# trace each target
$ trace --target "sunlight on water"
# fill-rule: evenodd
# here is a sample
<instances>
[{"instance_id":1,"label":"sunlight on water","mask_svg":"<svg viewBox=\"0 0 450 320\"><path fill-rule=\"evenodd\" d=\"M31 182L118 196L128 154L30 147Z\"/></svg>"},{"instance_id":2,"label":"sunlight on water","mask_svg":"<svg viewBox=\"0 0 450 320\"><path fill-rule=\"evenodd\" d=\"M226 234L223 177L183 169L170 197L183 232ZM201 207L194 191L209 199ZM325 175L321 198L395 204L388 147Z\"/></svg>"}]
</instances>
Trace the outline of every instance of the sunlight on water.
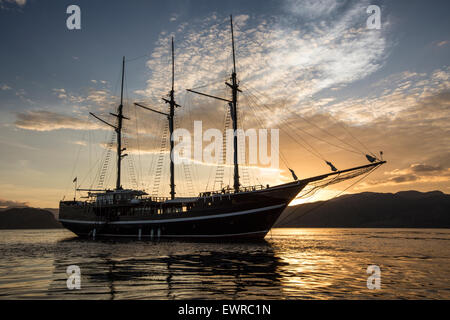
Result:
<instances>
[{"instance_id":1,"label":"sunlight on water","mask_svg":"<svg viewBox=\"0 0 450 320\"><path fill-rule=\"evenodd\" d=\"M438 229L273 229L262 243L199 243L181 242L95 241L78 239L66 230L14 230L0 231L0 298L80 299L305 299L450 299L450 271L448 267L450 260L450 230ZM81 270L81 290L68 290L66 283L67 279L66 268L70 265L78 265ZM381 267L381 290L371 290L367 288L367 266L374 264Z\"/></svg>"}]
</instances>

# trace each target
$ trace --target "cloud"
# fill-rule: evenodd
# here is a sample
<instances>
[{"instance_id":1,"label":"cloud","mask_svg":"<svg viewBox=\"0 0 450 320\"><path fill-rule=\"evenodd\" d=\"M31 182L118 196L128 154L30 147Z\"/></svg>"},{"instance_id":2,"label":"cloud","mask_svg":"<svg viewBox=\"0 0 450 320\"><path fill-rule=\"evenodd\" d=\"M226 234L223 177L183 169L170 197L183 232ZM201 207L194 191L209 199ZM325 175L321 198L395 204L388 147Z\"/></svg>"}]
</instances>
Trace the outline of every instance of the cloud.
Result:
<instances>
[{"instance_id":1,"label":"cloud","mask_svg":"<svg viewBox=\"0 0 450 320\"><path fill-rule=\"evenodd\" d=\"M116 103L116 97L107 89L99 89L89 88L87 94L76 94L67 92L64 88L56 88L51 90L61 99L65 102L69 104L74 103L85 103L85 106L91 106L95 105L103 108L107 108L112 106L112 104ZM96 84L99 83L103 84L107 84L107 81L101 80L99 81L95 80L91 80L91 82Z\"/></svg>"},{"instance_id":2,"label":"cloud","mask_svg":"<svg viewBox=\"0 0 450 320\"><path fill-rule=\"evenodd\" d=\"M29 145L18 142L5 139L0 139L0 144L6 145L10 147L25 149L35 151L39 150L38 148L30 146Z\"/></svg>"},{"instance_id":3,"label":"cloud","mask_svg":"<svg viewBox=\"0 0 450 320\"><path fill-rule=\"evenodd\" d=\"M325 89L344 85L366 77L380 68L386 57L388 22L382 31L365 30L365 1L356 4L352 1L344 1L347 5L341 5L337 2L332 8L333 15L329 16L329 3L309 1L310 11L325 17L325 21L302 22L298 12L290 10L282 18L241 15L234 17L238 75L241 83L249 85L252 89L265 92L272 100L283 99L289 96L287 108L297 108L300 103ZM215 15L195 22L183 28L178 36L178 31L173 34L162 33L147 64L151 74L147 82L147 89L137 92L155 103L168 92L170 84L170 38L175 35L176 43L176 87L178 98L183 99L184 89L207 85L205 91L228 94L223 83L230 75L232 65L230 35L227 18ZM335 11L339 11L339 15L334 15Z\"/></svg>"},{"instance_id":4,"label":"cloud","mask_svg":"<svg viewBox=\"0 0 450 320\"><path fill-rule=\"evenodd\" d=\"M373 180L366 183L362 185L362 188L366 187L383 186L395 186L401 184L408 184L412 182L416 183L444 182L450 182L450 167L446 168L439 166L435 166L427 164L412 164L407 168L402 170L398 170L398 169L388 172L383 173L388 176L388 178L379 180Z\"/></svg>"},{"instance_id":5,"label":"cloud","mask_svg":"<svg viewBox=\"0 0 450 320\"><path fill-rule=\"evenodd\" d=\"M437 46L440 47L444 46L450 42L447 40L443 40L445 41L441 41L437 43Z\"/></svg>"},{"instance_id":6,"label":"cloud","mask_svg":"<svg viewBox=\"0 0 450 320\"><path fill-rule=\"evenodd\" d=\"M104 125L95 125L86 120L89 116L89 112L93 112L111 123L116 120L111 119L109 114L118 104L117 97L112 94L109 89L105 88L100 89L90 88L86 89L83 93L77 93L71 92L63 88L52 88L53 92L67 108L70 108L75 115L68 115L55 111L42 110L25 112L17 114L17 120L14 124L18 127L30 130L45 131L49 131L63 129L86 130L97 129L105 129ZM108 82L104 80L91 80L91 82L98 84L107 85Z\"/></svg>"},{"instance_id":7,"label":"cloud","mask_svg":"<svg viewBox=\"0 0 450 320\"><path fill-rule=\"evenodd\" d=\"M0 90L4 90L4 91L13 89L9 86L5 84L1 84L3 85L0 85Z\"/></svg>"},{"instance_id":8,"label":"cloud","mask_svg":"<svg viewBox=\"0 0 450 320\"><path fill-rule=\"evenodd\" d=\"M363 125L377 120L386 117L393 120L399 117L405 117L405 118L417 116L423 112L417 109L417 105L422 104L422 108L431 108L433 112L426 115L427 118L434 114L440 118L445 111L445 107L449 107L447 95L450 88L450 67L444 67L432 71L429 73L418 73L407 71L393 74L371 85L371 93L368 95L364 92L362 97L358 97L356 93L350 98L328 104L322 111L331 113L341 119Z\"/></svg>"},{"instance_id":9,"label":"cloud","mask_svg":"<svg viewBox=\"0 0 450 320\"><path fill-rule=\"evenodd\" d=\"M24 89L20 89L15 92L15 94L18 98L19 96L19 99L28 104L34 104L34 101L28 98L27 97L27 93Z\"/></svg>"},{"instance_id":10,"label":"cloud","mask_svg":"<svg viewBox=\"0 0 450 320\"><path fill-rule=\"evenodd\" d=\"M95 103L95 104L102 105L107 105L112 103L110 93L106 90L90 90L88 97L87 95L87 100L88 100Z\"/></svg>"},{"instance_id":11,"label":"cloud","mask_svg":"<svg viewBox=\"0 0 450 320\"><path fill-rule=\"evenodd\" d=\"M34 110L25 112L17 113L16 117L15 126L23 129L39 131L50 131L64 129L81 130L110 129L96 120L89 121L89 110L100 116L105 120L111 123L115 121L109 114L118 103L117 98L107 89L99 89L89 88L85 94L77 94L69 91L63 88L53 88L52 92L61 100L63 104L70 108L75 115L69 115L59 112L44 110ZM24 96L26 91L22 90L17 95ZM97 82L107 85L107 81L101 80Z\"/></svg>"},{"instance_id":12,"label":"cloud","mask_svg":"<svg viewBox=\"0 0 450 320\"><path fill-rule=\"evenodd\" d=\"M7 200L0 198L0 206L1 208L12 207L24 207L28 206L28 202L22 202L11 200Z\"/></svg>"},{"instance_id":13,"label":"cloud","mask_svg":"<svg viewBox=\"0 0 450 320\"><path fill-rule=\"evenodd\" d=\"M8 8L10 6L8 5L13 5L21 7L24 7L26 4L27 0L0 0L0 9Z\"/></svg>"},{"instance_id":14,"label":"cloud","mask_svg":"<svg viewBox=\"0 0 450 320\"><path fill-rule=\"evenodd\" d=\"M345 1L341 2L334 0L288 0L284 2L285 11L290 12L295 14L295 15L304 19L315 19L328 16L341 6L345 4Z\"/></svg>"},{"instance_id":15,"label":"cloud","mask_svg":"<svg viewBox=\"0 0 450 320\"><path fill-rule=\"evenodd\" d=\"M37 111L30 111L17 114L17 119L15 122L16 127L28 130L41 131L50 131L64 129L81 130L96 129L100 129L104 127L88 121L84 118L82 119L57 113L43 110L39 110Z\"/></svg>"},{"instance_id":16,"label":"cloud","mask_svg":"<svg viewBox=\"0 0 450 320\"><path fill-rule=\"evenodd\" d=\"M412 186L416 189L420 187L434 189L438 186L442 188L450 185L450 115L448 111L450 107L450 91L444 91L418 100L405 96L403 100L396 100L396 104L403 102L409 105L406 109L399 111L392 115L384 115L369 122L359 128L353 125L352 130L362 141L371 141L371 146L375 146L380 150L385 151L385 156L388 162L373 178L359 187L363 189L378 187L393 188Z\"/></svg>"},{"instance_id":17,"label":"cloud","mask_svg":"<svg viewBox=\"0 0 450 320\"><path fill-rule=\"evenodd\" d=\"M52 90L58 97L58 98L62 99L66 99L67 97L67 95L65 89L52 89Z\"/></svg>"},{"instance_id":18,"label":"cloud","mask_svg":"<svg viewBox=\"0 0 450 320\"><path fill-rule=\"evenodd\" d=\"M83 141L73 141L72 143L76 145L85 146L87 146L87 142Z\"/></svg>"},{"instance_id":19,"label":"cloud","mask_svg":"<svg viewBox=\"0 0 450 320\"><path fill-rule=\"evenodd\" d=\"M422 163L418 164L412 164L407 168L402 170L396 169L392 171L383 173L386 175L393 177L393 181L400 182L406 181L410 178L407 177L414 177L417 179L420 177L433 176L445 176L450 174L449 168L445 168L440 165L433 165ZM402 178L406 177L405 179Z\"/></svg>"},{"instance_id":20,"label":"cloud","mask_svg":"<svg viewBox=\"0 0 450 320\"><path fill-rule=\"evenodd\" d=\"M424 164L413 164L412 166L411 164L410 170L415 173L421 174L434 173L441 173L445 170L440 166L436 166Z\"/></svg>"},{"instance_id":21,"label":"cloud","mask_svg":"<svg viewBox=\"0 0 450 320\"><path fill-rule=\"evenodd\" d=\"M49 131L65 129L78 130L99 130L111 129L97 121L89 118L89 111L95 112L99 116L111 123L116 120L111 119L109 113L114 107L118 105L117 98L106 88L99 89L89 88L82 94L70 92L64 88L53 88L52 92L61 100L63 104L70 108L75 115L69 115L59 112L44 110L35 110L17 113L16 116L15 126L22 129L40 131ZM102 80L90 80L106 85L108 81ZM16 94L22 97L26 94L24 90L21 90ZM108 115L104 115L107 111Z\"/></svg>"}]
</instances>

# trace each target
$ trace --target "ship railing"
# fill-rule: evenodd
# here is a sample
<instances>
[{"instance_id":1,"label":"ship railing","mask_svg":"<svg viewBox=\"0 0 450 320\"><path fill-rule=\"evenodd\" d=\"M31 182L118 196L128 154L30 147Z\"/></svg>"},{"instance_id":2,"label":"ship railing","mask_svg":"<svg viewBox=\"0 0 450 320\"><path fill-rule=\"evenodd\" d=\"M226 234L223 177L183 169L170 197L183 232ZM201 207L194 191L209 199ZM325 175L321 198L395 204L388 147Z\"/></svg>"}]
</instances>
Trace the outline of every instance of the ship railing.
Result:
<instances>
[{"instance_id":1,"label":"ship railing","mask_svg":"<svg viewBox=\"0 0 450 320\"><path fill-rule=\"evenodd\" d=\"M157 197L151 196L153 197L143 197L141 200L144 202L165 202L169 200L169 198L167 197Z\"/></svg>"},{"instance_id":2,"label":"ship railing","mask_svg":"<svg viewBox=\"0 0 450 320\"><path fill-rule=\"evenodd\" d=\"M244 192L250 192L259 190L263 190L269 188L269 185L263 186L265 185L259 185L240 187L239 191L237 192L232 188L229 187L214 191L201 192L198 197L212 197L216 196L229 195Z\"/></svg>"},{"instance_id":3,"label":"ship railing","mask_svg":"<svg viewBox=\"0 0 450 320\"><path fill-rule=\"evenodd\" d=\"M60 201L66 205L75 206L87 206L95 203L95 201L89 200L82 201L76 200L74 201Z\"/></svg>"},{"instance_id":4,"label":"ship railing","mask_svg":"<svg viewBox=\"0 0 450 320\"><path fill-rule=\"evenodd\" d=\"M74 201L67 201L63 202L67 205L74 206L87 206L106 207L115 205L138 204L153 203L157 202L158 203L163 203L169 200L171 198L165 197L143 197L139 199L124 200L114 201L100 201L96 200Z\"/></svg>"}]
</instances>

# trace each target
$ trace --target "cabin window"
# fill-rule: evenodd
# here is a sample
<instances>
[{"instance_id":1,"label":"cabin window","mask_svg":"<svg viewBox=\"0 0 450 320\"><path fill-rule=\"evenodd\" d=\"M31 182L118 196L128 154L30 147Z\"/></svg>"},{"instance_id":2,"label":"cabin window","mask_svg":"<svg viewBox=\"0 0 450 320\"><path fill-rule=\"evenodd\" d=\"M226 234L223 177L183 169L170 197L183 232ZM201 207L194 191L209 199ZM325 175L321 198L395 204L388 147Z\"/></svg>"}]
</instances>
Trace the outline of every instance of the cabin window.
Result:
<instances>
[{"instance_id":1,"label":"cabin window","mask_svg":"<svg viewBox=\"0 0 450 320\"><path fill-rule=\"evenodd\" d=\"M187 212L187 206L183 205L182 208L182 212Z\"/></svg>"}]
</instances>

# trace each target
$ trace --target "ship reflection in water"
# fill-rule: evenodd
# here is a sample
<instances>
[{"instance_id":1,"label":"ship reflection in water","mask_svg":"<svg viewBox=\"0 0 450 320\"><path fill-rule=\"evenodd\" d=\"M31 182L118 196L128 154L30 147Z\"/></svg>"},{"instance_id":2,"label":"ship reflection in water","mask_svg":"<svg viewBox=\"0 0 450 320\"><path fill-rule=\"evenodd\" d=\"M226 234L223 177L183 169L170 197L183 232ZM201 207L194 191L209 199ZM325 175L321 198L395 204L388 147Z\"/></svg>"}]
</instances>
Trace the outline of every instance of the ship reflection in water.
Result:
<instances>
[{"instance_id":1,"label":"ship reflection in water","mask_svg":"<svg viewBox=\"0 0 450 320\"><path fill-rule=\"evenodd\" d=\"M281 277L277 271L285 263L277 256L271 244L265 240L252 243L227 243L229 244L176 242L171 241L151 242L122 241L118 242L105 241L95 243L100 252L94 253L86 262L84 256L67 258L61 255L67 245L82 247L91 242L74 238L58 243L61 248L55 256L55 270L64 270L69 263L79 265L82 275L82 289L77 292L67 292L66 281L67 277L65 273L60 281L52 283L48 295L52 296L54 292L68 294L73 298L81 295L86 298L119 299L204 299L225 298L236 299L245 297L255 299L262 299L281 295Z\"/></svg>"},{"instance_id":2,"label":"ship reflection in water","mask_svg":"<svg viewBox=\"0 0 450 320\"><path fill-rule=\"evenodd\" d=\"M247 243L191 243L187 242L101 241L91 241L74 238L71 233L64 230L18 230L0 231L0 299L17 298L62 299L300 299L396 299L401 298L450 299L449 245L450 241L450 230L410 229L274 229L263 242ZM380 290L367 290L367 265L378 264L382 270ZM69 265L78 265L81 270L81 290L68 290L66 269Z\"/></svg>"}]
</instances>

